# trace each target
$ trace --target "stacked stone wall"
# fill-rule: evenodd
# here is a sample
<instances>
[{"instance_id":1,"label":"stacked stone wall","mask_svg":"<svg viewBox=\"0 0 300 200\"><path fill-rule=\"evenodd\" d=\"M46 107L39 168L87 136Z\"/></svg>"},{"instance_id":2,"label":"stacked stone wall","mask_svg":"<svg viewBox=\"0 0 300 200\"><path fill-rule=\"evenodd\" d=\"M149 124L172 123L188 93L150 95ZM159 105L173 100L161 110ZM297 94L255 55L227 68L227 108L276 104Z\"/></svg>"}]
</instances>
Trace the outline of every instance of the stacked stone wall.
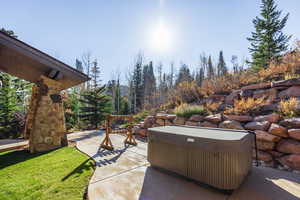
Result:
<instances>
[{"instance_id":1,"label":"stacked stone wall","mask_svg":"<svg viewBox=\"0 0 300 200\"><path fill-rule=\"evenodd\" d=\"M298 172L300 171L300 117L286 118L278 113L278 105L281 100L293 97L300 98L300 78L294 78L292 79L268 83L263 83L246 86L239 90L235 90L227 95L212 95L202 100L200 104L220 102L220 109L219 113L206 116L194 115L189 118L182 118L172 114L158 114L154 116L147 116L144 121L135 126L135 133L146 136L148 132L147 129L153 127L169 125L183 125L205 127L248 130L254 131L257 139L258 157L262 164L271 167ZM268 99L269 104L262 106L260 113L239 115L229 115L223 114L224 108L232 107L235 100L241 98L263 98Z\"/></svg>"}]
</instances>

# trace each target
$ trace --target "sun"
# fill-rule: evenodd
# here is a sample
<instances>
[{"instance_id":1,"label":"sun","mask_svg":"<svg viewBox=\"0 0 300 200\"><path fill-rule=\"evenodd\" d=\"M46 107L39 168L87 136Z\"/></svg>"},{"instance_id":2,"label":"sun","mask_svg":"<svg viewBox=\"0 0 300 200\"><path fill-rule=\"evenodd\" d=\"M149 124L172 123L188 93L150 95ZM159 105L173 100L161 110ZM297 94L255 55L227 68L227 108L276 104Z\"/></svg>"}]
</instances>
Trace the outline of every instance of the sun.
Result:
<instances>
[{"instance_id":1,"label":"sun","mask_svg":"<svg viewBox=\"0 0 300 200\"><path fill-rule=\"evenodd\" d=\"M170 49L171 43L171 33L167 26L161 20L160 23L155 27L154 28L151 37L151 44L152 48L158 51L165 51Z\"/></svg>"}]
</instances>

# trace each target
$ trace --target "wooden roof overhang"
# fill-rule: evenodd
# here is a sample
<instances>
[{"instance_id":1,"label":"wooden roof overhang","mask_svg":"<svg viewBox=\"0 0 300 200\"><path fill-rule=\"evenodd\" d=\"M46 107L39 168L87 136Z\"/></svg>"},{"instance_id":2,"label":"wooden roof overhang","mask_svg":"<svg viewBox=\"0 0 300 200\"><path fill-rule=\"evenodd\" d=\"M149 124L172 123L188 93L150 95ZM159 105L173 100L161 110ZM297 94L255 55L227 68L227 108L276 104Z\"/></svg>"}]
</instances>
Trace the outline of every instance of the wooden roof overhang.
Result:
<instances>
[{"instance_id":1,"label":"wooden roof overhang","mask_svg":"<svg viewBox=\"0 0 300 200\"><path fill-rule=\"evenodd\" d=\"M4 33L0 32L0 70L33 83L37 83L42 75L56 80L62 84L62 89L66 89L74 86L89 80L90 78L85 74L56 59L41 51L23 42Z\"/></svg>"}]
</instances>

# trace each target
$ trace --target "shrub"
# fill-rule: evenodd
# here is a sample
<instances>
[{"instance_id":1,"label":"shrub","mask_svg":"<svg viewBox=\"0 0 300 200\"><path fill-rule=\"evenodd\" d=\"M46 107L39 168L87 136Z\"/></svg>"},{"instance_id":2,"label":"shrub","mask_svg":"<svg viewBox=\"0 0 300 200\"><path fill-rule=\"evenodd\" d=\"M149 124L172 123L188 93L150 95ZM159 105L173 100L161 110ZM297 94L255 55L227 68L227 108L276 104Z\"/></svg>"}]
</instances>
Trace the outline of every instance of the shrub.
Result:
<instances>
[{"instance_id":1,"label":"shrub","mask_svg":"<svg viewBox=\"0 0 300 200\"><path fill-rule=\"evenodd\" d=\"M177 116L181 117L188 118L195 114L203 115L207 115L207 112L203 106L196 105L182 104L181 105L175 108L174 112Z\"/></svg>"},{"instance_id":2,"label":"shrub","mask_svg":"<svg viewBox=\"0 0 300 200\"><path fill-rule=\"evenodd\" d=\"M265 105L269 104L269 102L263 98L253 99L255 98L242 98L242 99L234 101L234 106L231 108L227 108L224 113L227 114L252 114L257 113L259 112L261 107Z\"/></svg>"},{"instance_id":3,"label":"shrub","mask_svg":"<svg viewBox=\"0 0 300 200\"><path fill-rule=\"evenodd\" d=\"M285 117L294 117L298 115L299 113L298 109L297 109L299 102L296 98L291 98L287 100L284 100L280 101L279 106L279 110L280 114L281 114Z\"/></svg>"},{"instance_id":4,"label":"shrub","mask_svg":"<svg viewBox=\"0 0 300 200\"><path fill-rule=\"evenodd\" d=\"M211 112L212 113L216 113L217 112L219 108L222 103L220 102L215 102L213 103L208 103L205 105L205 109Z\"/></svg>"},{"instance_id":5,"label":"shrub","mask_svg":"<svg viewBox=\"0 0 300 200\"><path fill-rule=\"evenodd\" d=\"M169 100L170 104L180 105L184 103L189 103L196 102L200 101L203 97L203 96L201 93L199 85L198 87L195 81L189 82L185 81L180 83L179 84L169 95Z\"/></svg>"}]
</instances>

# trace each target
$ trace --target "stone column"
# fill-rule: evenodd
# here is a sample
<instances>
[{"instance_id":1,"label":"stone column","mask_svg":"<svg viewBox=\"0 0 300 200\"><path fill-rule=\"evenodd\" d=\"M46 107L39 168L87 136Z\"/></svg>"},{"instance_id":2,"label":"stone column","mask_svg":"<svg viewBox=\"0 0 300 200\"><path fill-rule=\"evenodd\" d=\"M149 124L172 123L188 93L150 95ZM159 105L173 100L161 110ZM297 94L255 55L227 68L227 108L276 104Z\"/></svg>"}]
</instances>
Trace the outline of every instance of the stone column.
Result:
<instances>
[{"instance_id":1,"label":"stone column","mask_svg":"<svg viewBox=\"0 0 300 200\"><path fill-rule=\"evenodd\" d=\"M29 137L29 149L31 153L38 152L42 152L54 149L63 146L67 144L65 125L64 113L61 95L60 96L61 88L61 84L54 80L48 78L44 76L41 76L40 80L37 84L33 86L31 103L26 122L25 131L25 137Z\"/></svg>"}]
</instances>

